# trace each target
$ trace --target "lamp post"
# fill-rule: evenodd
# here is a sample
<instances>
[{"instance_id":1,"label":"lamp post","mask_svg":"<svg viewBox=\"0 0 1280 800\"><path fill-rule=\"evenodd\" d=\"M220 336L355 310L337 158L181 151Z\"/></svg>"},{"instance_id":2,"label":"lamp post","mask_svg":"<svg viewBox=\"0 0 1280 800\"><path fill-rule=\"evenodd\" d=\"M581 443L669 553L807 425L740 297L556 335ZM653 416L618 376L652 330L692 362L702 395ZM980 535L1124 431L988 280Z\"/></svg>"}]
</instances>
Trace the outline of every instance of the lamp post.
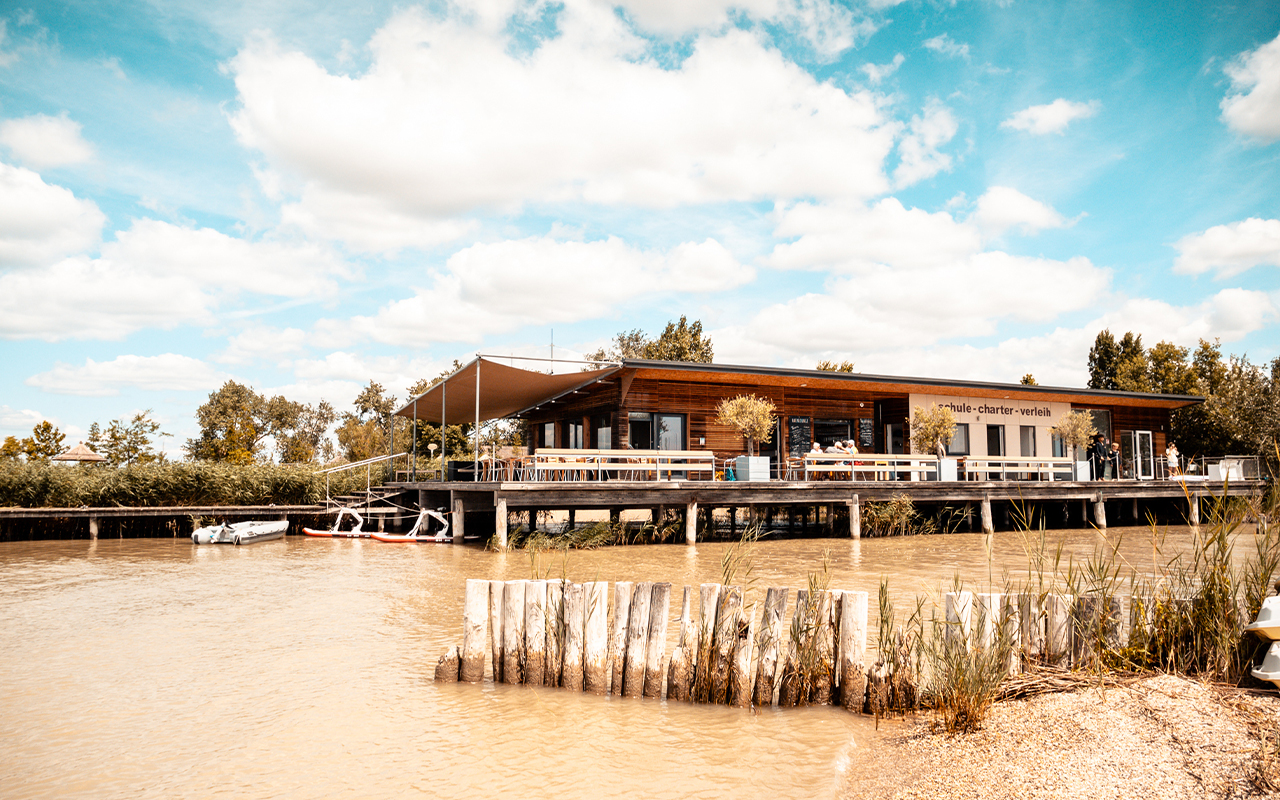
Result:
<instances>
[{"instance_id":1,"label":"lamp post","mask_svg":"<svg viewBox=\"0 0 1280 800\"><path fill-rule=\"evenodd\" d=\"M435 455L435 451L438 449L438 445L433 442L427 445L430 452L430 458L434 459ZM442 461L441 466L441 479L443 482L444 476L444 466Z\"/></svg>"}]
</instances>

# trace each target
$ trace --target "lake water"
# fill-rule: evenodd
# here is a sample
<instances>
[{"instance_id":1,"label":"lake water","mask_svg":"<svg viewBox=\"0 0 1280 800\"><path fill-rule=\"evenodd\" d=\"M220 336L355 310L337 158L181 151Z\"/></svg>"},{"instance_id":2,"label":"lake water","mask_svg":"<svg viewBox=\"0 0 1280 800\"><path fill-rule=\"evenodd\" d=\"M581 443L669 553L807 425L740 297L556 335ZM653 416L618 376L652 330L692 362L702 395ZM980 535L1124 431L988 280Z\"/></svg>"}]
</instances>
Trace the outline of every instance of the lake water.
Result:
<instances>
[{"instance_id":1,"label":"lake water","mask_svg":"<svg viewBox=\"0 0 1280 800\"><path fill-rule=\"evenodd\" d=\"M186 539L0 542L0 798L340 797L834 798L877 737L871 720L831 708L745 710L576 694L557 689L432 683L432 671L439 655L461 640L461 610L466 578L532 578L530 556L446 545L400 545L293 537L246 547L194 546ZM1017 532L992 537L966 534L854 541L831 539L762 542L754 548L751 596L774 584L800 588L826 558L831 588L869 590L873 617L878 581L887 576L900 608L913 607L916 594L934 596L958 573L975 589L1027 571L1026 544ZM680 585L718 581L725 544L609 548L541 558L536 570L576 580L650 580L674 583L672 615L679 615ZM1106 535L1133 566L1147 570L1155 558L1147 529L1113 529ZM1082 559L1102 541L1095 532L1049 532L1050 544ZM1191 541L1185 530L1173 529L1165 551Z\"/></svg>"}]
</instances>

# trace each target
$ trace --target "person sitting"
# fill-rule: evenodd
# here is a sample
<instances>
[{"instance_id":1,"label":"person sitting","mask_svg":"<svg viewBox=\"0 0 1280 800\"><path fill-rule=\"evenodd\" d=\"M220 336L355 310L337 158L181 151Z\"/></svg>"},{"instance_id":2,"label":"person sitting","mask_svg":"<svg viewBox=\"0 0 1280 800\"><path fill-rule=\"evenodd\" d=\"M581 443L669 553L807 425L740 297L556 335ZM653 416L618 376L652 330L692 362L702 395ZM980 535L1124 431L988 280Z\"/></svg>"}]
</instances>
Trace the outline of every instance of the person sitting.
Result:
<instances>
[{"instance_id":1,"label":"person sitting","mask_svg":"<svg viewBox=\"0 0 1280 800\"><path fill-rule=\"evenodd\" d=\"M859 452L854 440L846 440L845 444L846 452L852 454L856 454Z\"/></svg>"},{"instance_id":2,"label":"person sitting","mask_svg":"<svg viewBox=\"0 0 1280 800\"><path fill-rule=\"evenodd\" d=\"M812 444L809 453L814 454L822 454L823 450L819 442L815 440Z\"/></svg>"},{"instance_id":3,"label":"person sitting","mask_svg":"<svg viewBox=\"0 0 1280 800\"><path fill-rule=\"evenodd\" d=\"M832 444L827 447L824 452L830 454L839 454L843 452L841 448L838 445L838 441L833 441Z\"/></svg>"}]
</instances>

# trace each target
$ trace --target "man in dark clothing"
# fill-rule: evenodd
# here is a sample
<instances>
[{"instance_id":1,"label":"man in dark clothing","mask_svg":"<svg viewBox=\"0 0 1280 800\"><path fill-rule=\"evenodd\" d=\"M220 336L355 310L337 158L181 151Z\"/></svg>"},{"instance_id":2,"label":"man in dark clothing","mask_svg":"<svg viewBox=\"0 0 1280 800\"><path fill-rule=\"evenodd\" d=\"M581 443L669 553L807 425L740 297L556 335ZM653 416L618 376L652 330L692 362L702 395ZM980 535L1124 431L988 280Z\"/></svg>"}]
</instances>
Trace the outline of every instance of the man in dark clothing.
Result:
<instances>
[{"instance_id":1,"label":"man in dark clothing","mask_svg":"<svg viewBox=\"0 0 1280 800\"><path fill-rule=\"evenodd\" d=\"M1108 462L1108 457L1109 449L1106 444L1105 437L1101 434L1096 434L1093 443L1089 448L1088 454L1092 472L1093 480L1103 480L1105 475L1105 466Z\"/></svg>"}]
</instances>

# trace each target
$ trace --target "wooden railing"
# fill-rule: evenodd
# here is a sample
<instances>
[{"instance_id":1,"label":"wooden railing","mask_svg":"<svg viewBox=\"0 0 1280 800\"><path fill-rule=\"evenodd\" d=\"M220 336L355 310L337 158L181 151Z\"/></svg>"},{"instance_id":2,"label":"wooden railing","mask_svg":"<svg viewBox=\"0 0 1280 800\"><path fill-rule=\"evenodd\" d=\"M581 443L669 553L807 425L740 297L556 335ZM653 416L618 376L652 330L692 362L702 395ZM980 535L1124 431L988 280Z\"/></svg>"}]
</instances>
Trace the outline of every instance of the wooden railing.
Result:
<instances>
[{"instance_id":1,"label":"wooden railing","mask_svg":"<svg viewBox=\"0 0 1280 800\"><path fill-rule=\"evenodd\" d=\"M1073 481L1073 464L1070 458L984 457L964 457L961 469L965 480L995 480L1028 479L1052 481L1058 480Z\"/></svg>"},{"instance_id":2,"label":"wooden railing","mask_svg":"<svg viewBox=\"0 0 1280 800\"><path fill-rule=\"evenodd\" d=\"M695 474L714 480L716 472L716 460L712 451L644 450L604 450L540 448L530 457L523 459L514 476L516 480L548 481L553 480L584 481L602 481L610 478L628 480L663 480Z\"/></svg>"}]
</instances>

